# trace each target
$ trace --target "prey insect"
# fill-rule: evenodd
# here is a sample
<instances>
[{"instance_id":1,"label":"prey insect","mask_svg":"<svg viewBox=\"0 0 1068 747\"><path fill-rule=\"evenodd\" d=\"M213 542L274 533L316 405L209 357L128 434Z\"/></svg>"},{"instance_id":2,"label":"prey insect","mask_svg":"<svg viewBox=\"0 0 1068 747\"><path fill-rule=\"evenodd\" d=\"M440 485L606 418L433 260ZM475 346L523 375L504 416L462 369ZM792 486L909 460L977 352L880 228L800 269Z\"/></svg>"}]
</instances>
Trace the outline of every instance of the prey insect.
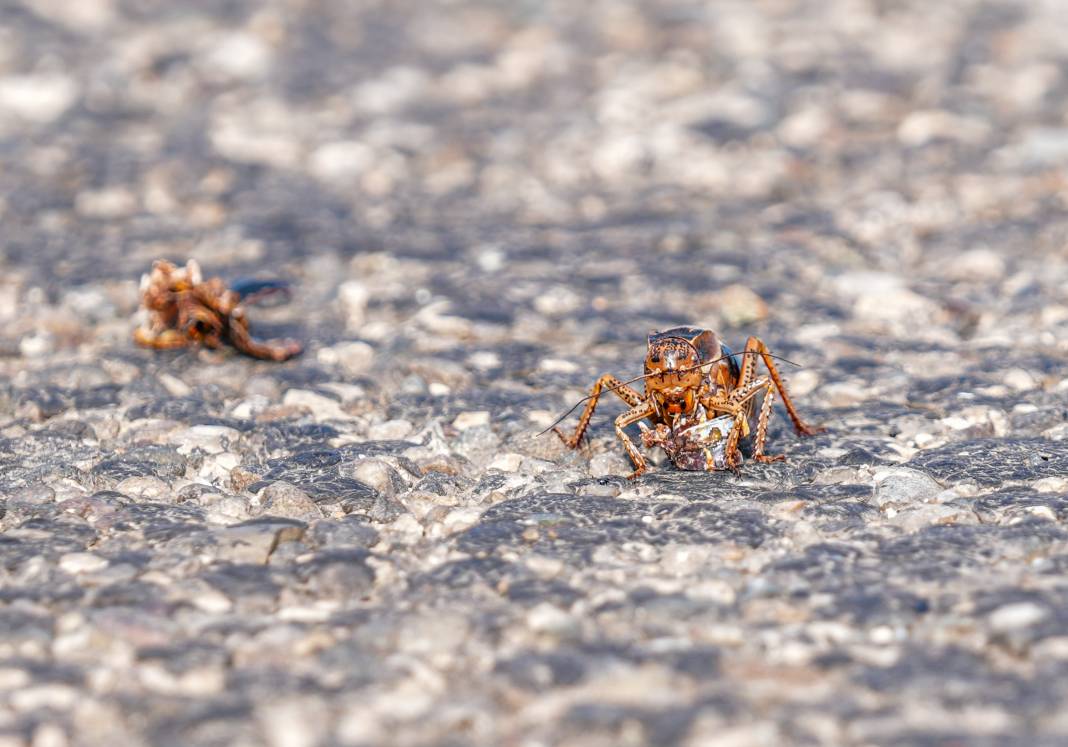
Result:
<instances>
[{"instance_id":1,"label":"prey insect","mask_svg":"<svg viewBox=\"0 0 1068 747\"><path fill-rule=\"evenodd\" d=\"M284 361L302 352L302 344L293 340L259 341L250 335L247 307L271 298L288 298L288 286L282 281L244 280L229 286L220 278L204 279L198 263L191 259L183 269L163 259L153 263L152 271L141 279L142 305L147 312L145 323L133 332L137 344L158 349L176 349L194 345L217 348L228 342L241 352L256 358L278 361Z\"/></svg>"},{"instance_id":2,"label":"prey insect","mask_svg":"<svg viewBox=\"0 0 1068 747\"><path fill-rule=\"evenodd\" d=\"M806 424L796 411L771 353L759 338L749 337L743 352L734 353L720 342L714 331L691 327L678 327L649 335L643 375L627 382L607 373L595 382L573 435L568 436L554 425L550 428L572 449L581 443L602 392L613 392L631 407L615 419L615 431L635 467L632 479L646 471L646 460L623 429L638 422L645 446L661 446L677 465L685 469L738 469L743 461L739 443L752 434L751 417L756 414L752 459L761 462L780 461L784 456L765 454L768 425L776 392L781 396L788 415L798 435L813 435L823 430ZM644 380L644 395L629 385L637 380ZM757 361L764 362L768 376L757 376ZM646 419L654 425L654 430L643 426Z\"/></svg>"}]
</instances>

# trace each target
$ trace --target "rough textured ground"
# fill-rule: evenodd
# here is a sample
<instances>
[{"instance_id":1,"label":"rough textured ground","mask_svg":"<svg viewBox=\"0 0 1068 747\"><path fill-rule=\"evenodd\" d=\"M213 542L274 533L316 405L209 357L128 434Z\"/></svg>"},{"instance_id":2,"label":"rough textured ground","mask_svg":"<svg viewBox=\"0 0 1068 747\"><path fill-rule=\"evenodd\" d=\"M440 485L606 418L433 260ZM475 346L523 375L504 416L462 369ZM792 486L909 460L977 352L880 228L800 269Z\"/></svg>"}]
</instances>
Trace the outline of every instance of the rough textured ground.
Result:
<instances>
[{"instance_id":1,"label":"rough textured ground","mask_svg":"<svg viewBox=\"0 0 1068 747\"><path fill-rule=\"evenodd\" d=\"M533 2L390 0L0 0L0 746L661 745L736 747L794 745L1058 745L1068 740L1068 245L1067 53L1062 0L804 0ZM771 446L790 460L733 474L686 474L662 465L634 483L609 421L622 405L605 403L586 453L567 453L553 437L533 437L604 372L638 374L646 332L685 321L712 326L737 345L753 332L805 368L786 371L802 413L831 432L802 442L777 418ZM138 276L158 257L198 257L212 275L286 275L299 290L293 306L256 312L255 328L310 341L303 359L279 366L210 351L158 354L133 348Z\"/></svg>"}]
</instances>

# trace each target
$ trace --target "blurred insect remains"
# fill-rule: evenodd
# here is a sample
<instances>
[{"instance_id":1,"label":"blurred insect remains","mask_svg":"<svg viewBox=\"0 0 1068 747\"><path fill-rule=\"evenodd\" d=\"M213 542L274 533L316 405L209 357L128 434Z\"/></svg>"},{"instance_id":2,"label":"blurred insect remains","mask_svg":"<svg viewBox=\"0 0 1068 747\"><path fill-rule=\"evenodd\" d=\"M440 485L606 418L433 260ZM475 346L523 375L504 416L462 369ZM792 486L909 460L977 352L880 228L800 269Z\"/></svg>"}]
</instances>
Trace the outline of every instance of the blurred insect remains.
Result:
<instances>
[{"instance_id":1,"label":"blurred insect remains","mask_svg":"<svg viewBox=\"0 0 1068 747\"><path fill-rule=\"evenodd\" d=\"M744 439L751 439L753 460L772 463L785 457L765 454L767 431L775 393L779 392L796 433L809 437L825 430L805 424L796 412L774 360L786 360L772 354L758 337L749 337L743 352L735 353L722 343L714 331L693 327L678 327L649 335L643 375L626 382L608 373L600 377L589 394L549 427L572 449L579 447L602 392L613 392L631 407L615 419L615 431L635 466L631 479L646 471L646 460L624 431L627 426L638 422L644 447L661 447L678 469L706 471L729 469L737 472L743 461L740 445ZM571 437L555 426L586 401L586 406ZM763 361L769 375L757 376L757 362ZM643 379L644 395L629 385ZM653 429L645 425L644 420L652 422Z\"/></svg>"},{"instance_id":2,"label":"blurred insect remains","mask_svg":"<svg viewBox=\"0 0 1068 747\"><path fill-rule=\"evenodd\" d=\"M150 272L141 278L141 301L148 315L142 326L134 331L134 340L141 345L157 349L168 350L200 345L214 349L228 343L244 354L257 358L281 362L300 354L303 349L302 343L289 339L260 341L250 335L247 307L270 301L287 301L290 296L288 284L279 280L240 280L228 286L221 278L204 279L200 266L191 258L183 269L165 259L155 261Z\"/></svg>"}]
</instances>

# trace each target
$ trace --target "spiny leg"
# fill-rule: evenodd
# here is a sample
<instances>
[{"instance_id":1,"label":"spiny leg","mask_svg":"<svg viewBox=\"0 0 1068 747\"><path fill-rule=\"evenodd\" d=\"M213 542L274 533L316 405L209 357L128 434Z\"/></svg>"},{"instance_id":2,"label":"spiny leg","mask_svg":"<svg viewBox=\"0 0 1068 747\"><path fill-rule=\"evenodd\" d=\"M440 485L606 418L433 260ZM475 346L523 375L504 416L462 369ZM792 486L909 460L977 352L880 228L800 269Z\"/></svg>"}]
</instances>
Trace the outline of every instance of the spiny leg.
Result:
<instances>
[{"instance_id":1,"label":"spiny leg","mask_svg":"<svg viewBox=\"0 0 1068 747\"><path fill-rule=\"evenodd\" d=\"M786 460L784 455L765 455L764 450L766 442L768 426L775 392L775 388L768 382L758 421L753 457L755 461L766 463Z\"/></svg>"},{"instance_id":2,"label":"spiny leg","mask_svg":"<svg viewBox=\"0 0 1068 747\"><path fill-rule=\"evenodd\" d=\"M646 471L646 463L644 458L623 430L627 426L654 415L656 411L652 403L646 402L633 407L619 416L614 420L615 430L617 435L635 466L635 471L628 477L632 480Z\"/></svg>"},{"instance_id":3,"label":"spiny leg","mask_svg":"<svg viewBox=\"0 0 1068 747\"><path fill-rule=\"evenodd\" d=\"M636 407L642 403L644 399L638 392L611 374L604 374L597 381L591 390L587 404L580 418L574 434L569 438L558 428L554 426L553 431L562 439L567 447L572 449L576 448L584 436L602 391L606 387L617 395L632 407Z\"/></svg>"},{"instance_id":4,"label":"spiny leg","mask_svg":"<svg viewBox=\"0 0 1068 747\"><path fill-rule=\"evenodd\" d=\"M739 445L744 431L747 426L749 417L749 408L747 404L736 405L733 412L734 422L727 440L724 454L727 467L737 473L742 462L742 455Z\"/></svg>"},{"instance_id":5,"label":"spiny leg","mask_svg":"<svg viewBox=\"0 0 1068 747\"><path fill-rule=\"evenodd\" d=\"M822 428L810 426L802 421L787 392L785 385L768 348L758 337L750 336L747 341L742 363L739 386L744 386L752 382L755 377L756 358L757 354L762 358L777 389L783 400L784 405L797 433L801 435L815 435L826 430Z\"/></svg>"}]
</instances>

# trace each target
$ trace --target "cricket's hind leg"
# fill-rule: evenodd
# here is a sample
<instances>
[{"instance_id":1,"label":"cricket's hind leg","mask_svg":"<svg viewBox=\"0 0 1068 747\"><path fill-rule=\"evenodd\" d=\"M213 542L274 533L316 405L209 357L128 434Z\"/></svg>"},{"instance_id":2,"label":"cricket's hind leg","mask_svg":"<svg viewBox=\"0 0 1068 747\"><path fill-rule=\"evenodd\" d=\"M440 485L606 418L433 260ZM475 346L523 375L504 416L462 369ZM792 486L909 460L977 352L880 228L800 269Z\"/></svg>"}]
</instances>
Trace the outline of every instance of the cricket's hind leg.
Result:
<instances>
[{"instance_id":1,"label":"cricket's hind leg","mask_svg":"<svg viewBox=\"0 0 1068 747\"><path fill-rule=\"evenodd\" d=\"M739 379L739 388L744 387L755 379L756 357L759 356L763 361L769 373L775 389L782 398L784 406L797 434L808 436L815 435L825 431L823 427L810 426L802 420L788 393L784 382L770 351L763 341L752 335L747 341L741 367L741 373Z\"/></svg>"},{"instance_id":2,"label":"cricket's hind leg","mask_svg":"<svg viewBox=\"0 0 1068 747\"><path fill-rule=\"evenodd\" d=\"M757 416L757 425L753 443L751 456L755 461L767 463L786 460L784 455L767 455L764 450L766 445L768 426L770 419L775 393L774 387L770 383L764 391Z\"/></svg>"}]
</instances>

